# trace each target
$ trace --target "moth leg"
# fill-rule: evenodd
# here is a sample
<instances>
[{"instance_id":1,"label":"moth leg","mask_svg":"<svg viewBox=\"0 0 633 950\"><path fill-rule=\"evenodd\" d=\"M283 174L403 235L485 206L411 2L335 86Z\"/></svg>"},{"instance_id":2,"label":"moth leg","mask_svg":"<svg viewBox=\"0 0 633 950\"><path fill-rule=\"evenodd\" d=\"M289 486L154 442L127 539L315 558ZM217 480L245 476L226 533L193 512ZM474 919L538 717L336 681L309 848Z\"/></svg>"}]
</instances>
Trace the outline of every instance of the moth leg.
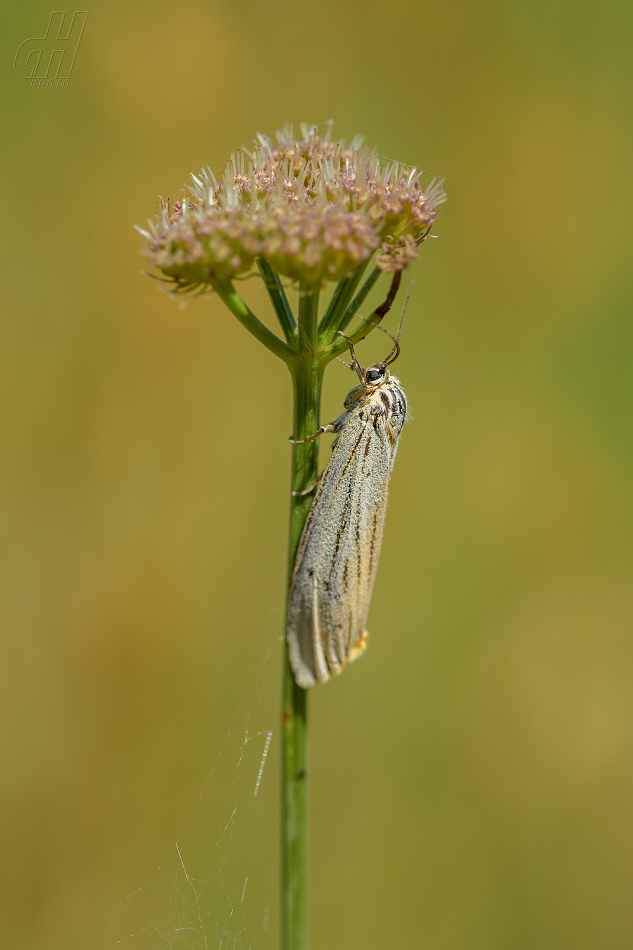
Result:
<instances>
[{"instance_id":1,"label":"moth leg","mask_svg":"<svg viewBox=\"0 0 633 950\"><path fill-rule=\"evenodd\" d=\"M329 432L333 432L337 431L335 425L331 424L326 425L322 426L314 433L306 438L302 440L295 440L290 437L289 440L291 444L303 444L312 441L321 435Z\"/></svg>"},{"instance_id":2,"label":"moth leg","mask_svg":"<svg viewBox=\"0 0 633 950\"><path fill-rule=\"evenodd\" d=\"M304 496L310 493L316 486L320 480L324 472L321 472L309 487L301 491L292 491L291 494L294 497L299 497Z\"/></svg>"}]
</instances>

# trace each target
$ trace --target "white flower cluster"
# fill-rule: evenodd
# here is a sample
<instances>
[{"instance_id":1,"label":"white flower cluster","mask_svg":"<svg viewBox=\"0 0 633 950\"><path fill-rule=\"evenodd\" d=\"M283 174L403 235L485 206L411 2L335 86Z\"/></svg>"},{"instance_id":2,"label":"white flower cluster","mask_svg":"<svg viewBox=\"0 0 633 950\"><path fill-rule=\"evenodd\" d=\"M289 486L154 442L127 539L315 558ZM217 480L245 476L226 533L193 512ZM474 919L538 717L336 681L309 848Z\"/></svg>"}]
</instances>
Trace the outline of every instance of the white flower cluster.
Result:
<instances>
[{"instance_id":1,"label":"white flower cluster","mask_svg":"<svg viewBox=\"0 0 633 950\"><path fill-rule=\"evenodd\" d=\"M295 140L291 126L277 133L277 144L259 134L251 151L245 148L232 155L220 182L208 167L193 177L189 196L172 207L163 201L157 220L142 234L147 238L150 263L187 287L227 281L250 270L256 258L263 255L280 275L318 286L328 280L339 281L376 253L376 264L387 273L404 269L417 255L418 244L438 215L438 206L446 199L442 179L435 178L423 189L418 170L392 162L384 162L357 138L348 146L330 140L329 132L322 136L316 128L301 127L302 137Z\"/></svg>"}]
</instances>

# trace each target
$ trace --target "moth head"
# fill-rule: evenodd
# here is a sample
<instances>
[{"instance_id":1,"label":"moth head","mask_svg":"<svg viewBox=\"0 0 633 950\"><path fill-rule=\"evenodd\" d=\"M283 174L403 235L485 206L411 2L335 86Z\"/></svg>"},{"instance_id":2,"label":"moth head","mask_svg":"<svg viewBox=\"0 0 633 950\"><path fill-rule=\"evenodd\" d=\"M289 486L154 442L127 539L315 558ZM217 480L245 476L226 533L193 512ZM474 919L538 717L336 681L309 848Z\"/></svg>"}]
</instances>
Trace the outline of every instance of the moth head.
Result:
<instances>
[{"instance_id":1,"label":"moth head","mask_svg":"<svg viewBox=\"0 0 633 950\"><path fill-rule=\"evenodd\" d=\"M363 374L365 384L369 386L376 386L383 382L389 375L387 368L385 363L377 363L365 369Z\"/></svg>"}]
</instances>

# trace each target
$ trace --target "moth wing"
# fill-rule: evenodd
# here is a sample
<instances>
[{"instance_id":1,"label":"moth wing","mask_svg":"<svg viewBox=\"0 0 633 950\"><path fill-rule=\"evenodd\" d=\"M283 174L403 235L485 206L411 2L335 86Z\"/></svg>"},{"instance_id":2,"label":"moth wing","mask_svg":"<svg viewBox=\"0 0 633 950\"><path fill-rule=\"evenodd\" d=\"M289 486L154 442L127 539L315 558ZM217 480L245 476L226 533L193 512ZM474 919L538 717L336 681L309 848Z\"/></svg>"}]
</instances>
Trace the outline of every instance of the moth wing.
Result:
<instances>
[{"instance_id":1,"label":"moth wing","mask_svg":"<svg viewBox=\"0 0 633 950\"><path fill-rule=\"evenodd\" d=\"M308 687L341 672L346 663L358 657L366 647L368 634L365 627L383 534L388 495L392 453L397 445L389 440L383 420L379 417L364 419L356 414L348 421L340 435L336 449L322 478L302 534L290 591L288 615L288 641L291 663L299 686Z\"/></svg>"}]
</instances>

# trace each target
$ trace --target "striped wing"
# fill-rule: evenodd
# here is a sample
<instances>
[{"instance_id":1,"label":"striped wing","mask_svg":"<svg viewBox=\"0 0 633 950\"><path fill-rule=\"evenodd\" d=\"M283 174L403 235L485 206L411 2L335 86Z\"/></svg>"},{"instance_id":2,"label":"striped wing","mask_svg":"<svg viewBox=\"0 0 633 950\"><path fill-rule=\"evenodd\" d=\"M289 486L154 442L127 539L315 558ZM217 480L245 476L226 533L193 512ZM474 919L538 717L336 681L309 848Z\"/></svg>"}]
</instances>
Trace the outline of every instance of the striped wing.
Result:
<instances>
[{"instance_id":1,"label":"striped wing","mask_svg":"<svg viewBox=\"0 0 633 950\"><path fill-rule=\"evenodd\" d=\"M352 411L340 434L331 459L323 475L303 531L291 585L288 618L288 641L291 663L298 683L305 688L329 679L364 650L368 635L365 627L383 534L391 471L404 416L395 425L384 412L375 412L366 407Z\"/></svg>"}]
</instances>

